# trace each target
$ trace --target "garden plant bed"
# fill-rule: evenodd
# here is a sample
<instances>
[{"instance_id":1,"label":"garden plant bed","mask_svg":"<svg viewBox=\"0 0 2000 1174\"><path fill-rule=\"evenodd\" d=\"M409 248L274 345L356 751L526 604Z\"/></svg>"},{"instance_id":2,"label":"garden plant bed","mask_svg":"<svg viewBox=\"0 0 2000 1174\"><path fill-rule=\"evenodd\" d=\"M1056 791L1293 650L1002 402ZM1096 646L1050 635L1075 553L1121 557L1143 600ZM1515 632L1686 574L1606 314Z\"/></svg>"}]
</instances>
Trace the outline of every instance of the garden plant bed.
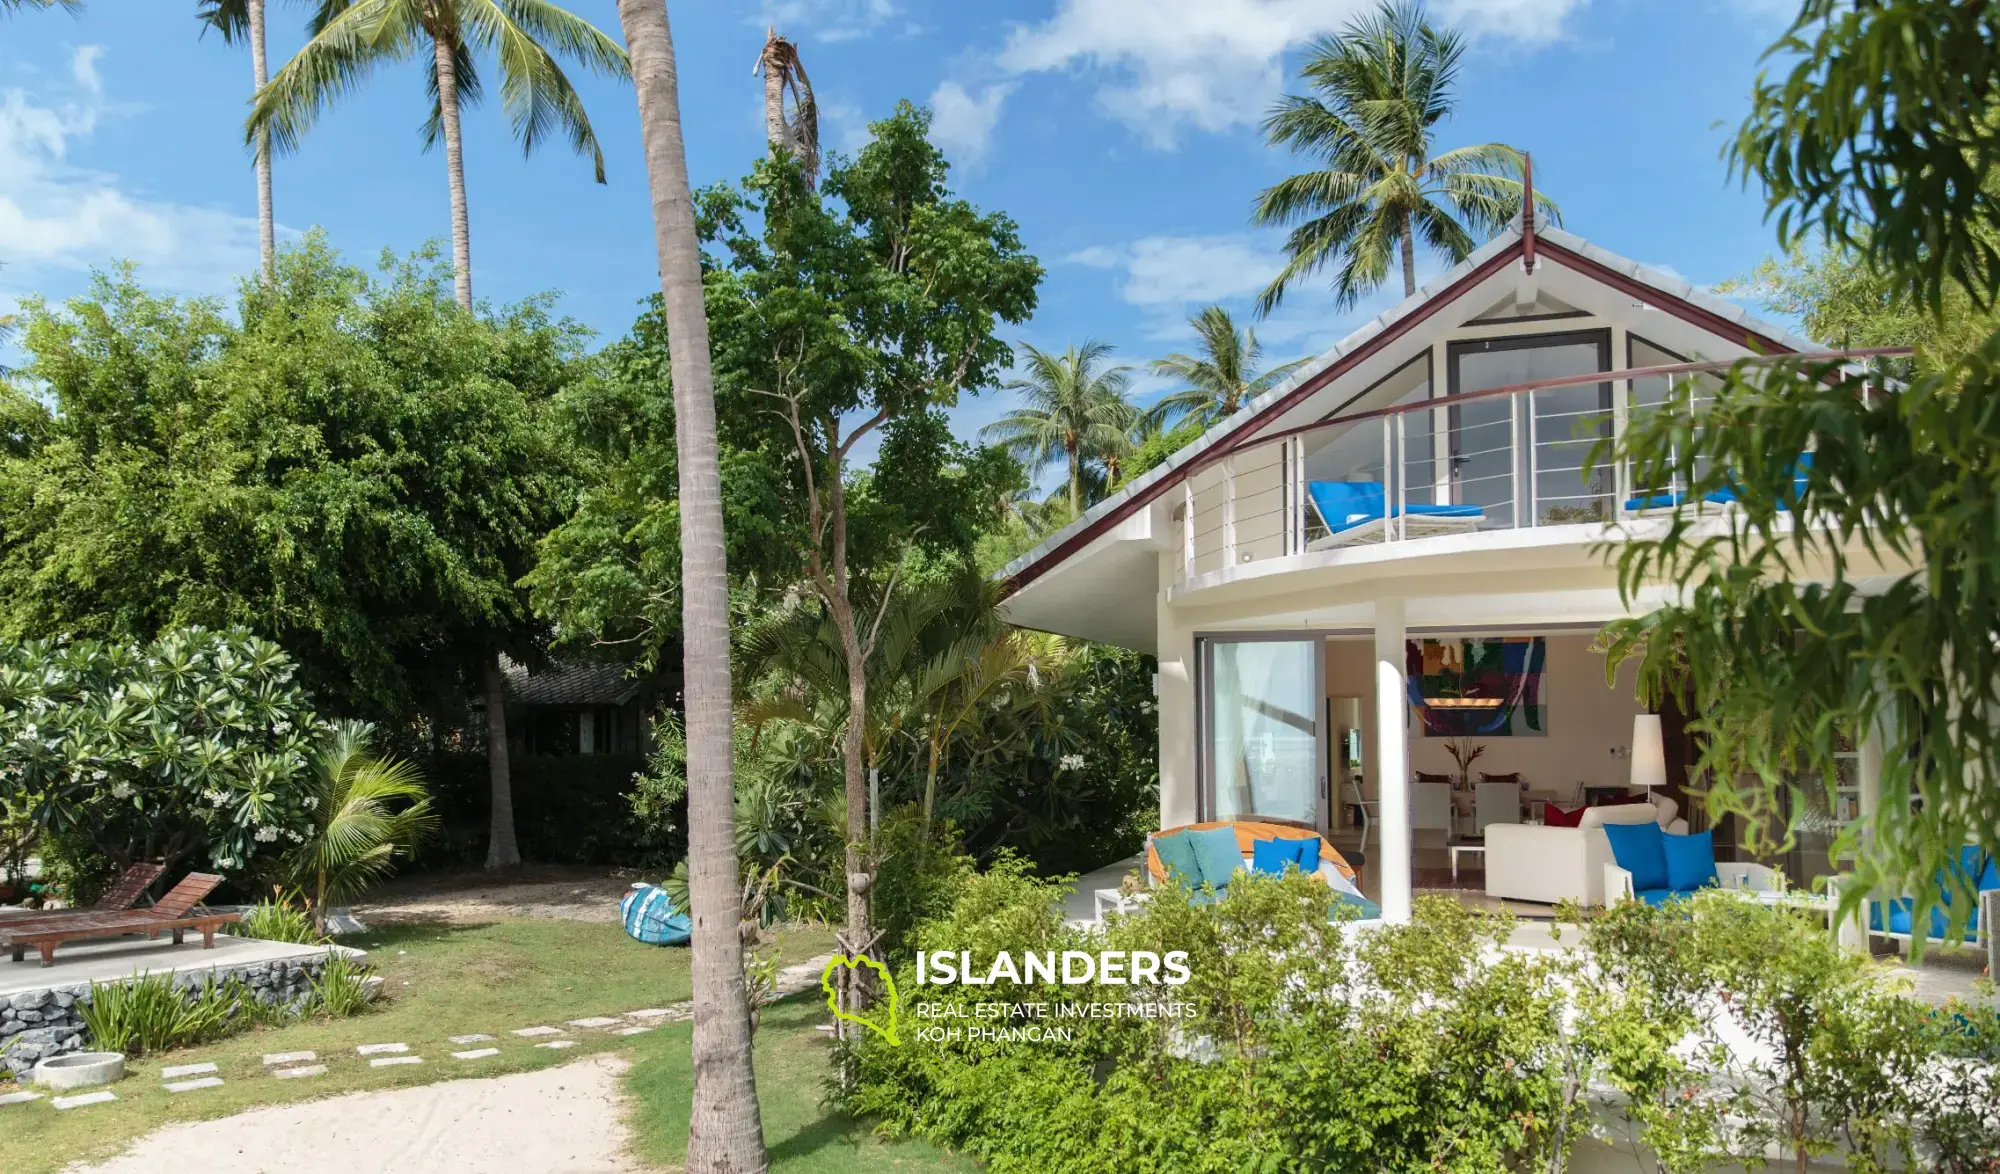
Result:
<instances>
[{"instance_id":1,"label":"garden plant bed","mask_svg":"<svg viewBox=\"0 0 2000 1174\"><path fill-rule=\"evenodd\" d=\"M0 1106L0 1168L15 1174L53 1173L72 1161L107 1159L144 1134L172 1123L213 1120L263 1106L349 1093L545 1069L618 1048L687 1046L686 1024L634 1036L566 1026L570 1020L672 1006L691 997L687 951L638 945L612 926L553 919L512 919L474 926L436 922L383 927L352 939L384 979L384 1004L352 1019L303 1021L280 1028L255 1030L190 1049L133 1060L113 1102L57 1113L44 1101ZM163 1090L162 1068L213 1062L224 1084L176 1095ZM793 964L825 951L832 937L824 930L784 928L776 934L782 961ZM278 1079L265 1069L267 1053L312 1051L328 1071L307 1079ZM376 1067L356 1052L357 1046L399 1041L424 1062ZM548 1050L511 1034L516 1028L556 1024L575 1047ZM475 1047L498 1047L497 1055L459 1062L450 1053ZM493 1035L495 1043L454 1045L450 1036Z\"/></svg>"}]
</instances>

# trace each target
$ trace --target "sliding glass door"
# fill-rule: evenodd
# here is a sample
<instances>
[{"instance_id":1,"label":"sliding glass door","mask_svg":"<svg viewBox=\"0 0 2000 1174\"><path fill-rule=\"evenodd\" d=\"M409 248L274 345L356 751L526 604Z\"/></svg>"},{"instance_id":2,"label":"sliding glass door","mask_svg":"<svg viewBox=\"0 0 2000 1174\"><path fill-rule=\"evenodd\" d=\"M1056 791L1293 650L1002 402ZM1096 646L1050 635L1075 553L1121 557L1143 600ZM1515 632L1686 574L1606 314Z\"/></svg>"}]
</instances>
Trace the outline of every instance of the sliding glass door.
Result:
<instances>
[{"instance_id":1,"label":"sliding glass door","mask_svg":"<svg viewBox=\"0 0 2000 1174\"><path fill-rule=\"evenodd\" d=\"M1317 636L1290 635L1202 638L1201 738L1202 760L1201 818L1210 820L1264 817L1288 820L1324 829L1329 808L1324 795L1323 644Z\"/></svg>"}]
</instances>

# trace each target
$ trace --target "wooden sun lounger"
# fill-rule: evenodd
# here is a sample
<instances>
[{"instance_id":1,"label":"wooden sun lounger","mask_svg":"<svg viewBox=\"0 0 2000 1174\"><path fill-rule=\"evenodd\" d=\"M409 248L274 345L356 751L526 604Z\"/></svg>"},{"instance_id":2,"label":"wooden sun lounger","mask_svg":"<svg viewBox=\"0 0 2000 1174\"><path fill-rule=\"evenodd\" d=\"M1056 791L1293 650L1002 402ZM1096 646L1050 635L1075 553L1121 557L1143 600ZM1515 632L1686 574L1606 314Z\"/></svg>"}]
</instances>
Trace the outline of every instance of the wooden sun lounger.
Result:
<instances>
[{"instance_id":1,"label":"wooden sun lounger","mask_svg":"<svg viewBox=\"0 0 2000 1174\"><path fill-rule=\"evenodd\" d=\"M31 910L0 914L0 924L14 930L31 922L36 924L74 918L93 912L116 912L128 910L135 904L164 870L164 865L142 862L130 866L113 886L106 890L89 909Z\"/></svg>"},{"instance_id":2,"label":"wooden sun lounger","mask_svg":"<svg viewBox=\"0 0 2000 1174\"><path fill-rule=\"evenodd\" d=\"M202 934L204 950L213 948L215 934L221 926L241 920L239 913L193 913L194 908L225 879L221 875L192 873L151 908L142 910L80 912L74 916L22 925L0 925L0 948L10 949L13 962L23 961L27 947L35 947L45 968L53 965L57 948L66 942L144 933L149 939L170 930L174 944L181 945L188 930Z\"/></svg>"}]
</instances>

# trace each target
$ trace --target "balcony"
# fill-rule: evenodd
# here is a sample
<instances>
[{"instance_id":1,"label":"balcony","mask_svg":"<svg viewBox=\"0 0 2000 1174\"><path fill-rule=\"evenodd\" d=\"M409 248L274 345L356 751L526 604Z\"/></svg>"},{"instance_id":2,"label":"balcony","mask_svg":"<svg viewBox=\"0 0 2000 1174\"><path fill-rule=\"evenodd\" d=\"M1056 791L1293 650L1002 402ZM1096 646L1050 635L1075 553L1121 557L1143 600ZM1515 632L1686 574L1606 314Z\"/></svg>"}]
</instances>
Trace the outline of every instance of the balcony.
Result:
<instances>
[{"instance_id":1,"label":"balcony","mask_svg":"<svg viewBox=\"0 0 2000 1174\"><path fill-rule=\"evenodd\" d=\"M1185 481L1173 512L1181 537L1181 582L1257 562L1319 552L1455 539L1510 530L1608 522L1671 511L1683 498L1680 484L1638 485L1631 469L1610 462L1613 441L1629 426L1673 401L1684 411L1701 412L1714 396L1715 376L1694 372L1720 364L1681 363L1619 371L1595 370L1535 379L1531 385L1497 387L1431 399L1426 379L1398 403L1339 416L1234 446L1206 459ZM1689 509L1719 513L1727 503L1691 502Z\"/></svg>"}]
</instances>

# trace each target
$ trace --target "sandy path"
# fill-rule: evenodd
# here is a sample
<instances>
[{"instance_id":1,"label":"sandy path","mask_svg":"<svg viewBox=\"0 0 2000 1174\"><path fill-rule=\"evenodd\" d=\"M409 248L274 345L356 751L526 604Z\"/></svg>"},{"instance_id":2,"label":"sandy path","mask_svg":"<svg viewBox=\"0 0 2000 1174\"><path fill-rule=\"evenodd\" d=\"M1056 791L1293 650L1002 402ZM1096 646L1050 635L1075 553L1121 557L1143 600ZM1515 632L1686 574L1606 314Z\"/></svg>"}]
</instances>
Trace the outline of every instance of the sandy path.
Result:
<instances>
[{"instance_id":1,"label":"sandy path","mask_svg":"<svg viewBox=\"0 0 2000 1174\"><path fill-rule=\"evenodd\" d=\"M436 920L477 923L512 917L617 923L620 919L619 902L630 884L644 877L619 870L533 869L510 875L467 874L400 879L378 889L353 909L364 924Z\"/></svg>"},{"instance_id":2,"label":"sandy path","mask_svg":"<svg viewBox=\"0 0 2000 1174\"><path fill-rule=\"evenodd\" d=\"M355 1174L366 1171L395 1171L399 1174L631 1174L644 1168L623 1154L627 1135L622 1119L618 1077L628 1065L621 1057L607 1055L551 1069L487 1079L459 1080L412 1088L349 1095L313 1102L259 1109L221 1120L169 1126L138 1140L126 1154L105 1164L71 1168L66 1174L153 1174L170 1170L197 1170L207 1174Z\"/></svg>"}]
</instances>

